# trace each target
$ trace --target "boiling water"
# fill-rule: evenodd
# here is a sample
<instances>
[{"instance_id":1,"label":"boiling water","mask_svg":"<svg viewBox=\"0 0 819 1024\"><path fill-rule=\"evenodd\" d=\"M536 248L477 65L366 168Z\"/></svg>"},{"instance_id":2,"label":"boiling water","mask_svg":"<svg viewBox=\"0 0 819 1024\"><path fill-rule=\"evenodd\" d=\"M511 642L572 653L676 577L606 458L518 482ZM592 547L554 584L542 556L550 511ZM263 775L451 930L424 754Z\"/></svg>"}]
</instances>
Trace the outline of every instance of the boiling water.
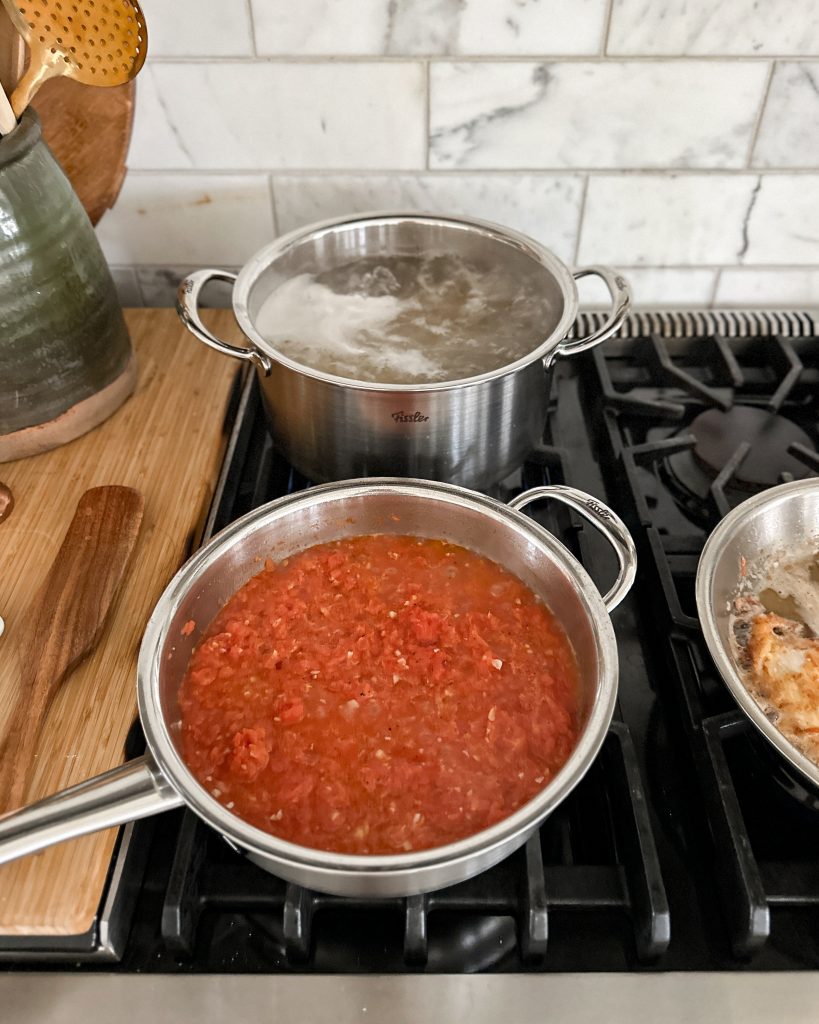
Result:
<instances>
[{"instance_id":1,"label":"boiling water","mask_svg":"<svg viewBox=\"0 0 819 1024\"><path fill-rule=\"evenodd\" d=\"M538 346L555 322L551 306L543 294L543 271L533 263L531 272L522 274L503 267L481 268L452 253L425 256L364 258L316 275L303 273L286 281L267 297L255 318L258 331L282 354L311 368L344 377L387 384L409 384L456 380L495 370L517 360Z\"/></svg>"}]
</instances>

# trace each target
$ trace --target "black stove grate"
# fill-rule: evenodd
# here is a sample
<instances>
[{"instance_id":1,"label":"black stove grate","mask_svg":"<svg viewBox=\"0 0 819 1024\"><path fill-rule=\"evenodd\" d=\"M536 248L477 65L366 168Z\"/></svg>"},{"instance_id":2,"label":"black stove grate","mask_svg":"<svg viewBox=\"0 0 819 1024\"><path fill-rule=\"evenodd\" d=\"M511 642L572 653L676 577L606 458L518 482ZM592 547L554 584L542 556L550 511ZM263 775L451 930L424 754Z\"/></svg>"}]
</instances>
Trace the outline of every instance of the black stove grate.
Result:
<instances>
[{"instance_id":1,"label":"black stove grate","mask_svg":"<svg viewBox=\"0 0 819 1024\"><path fill-rule=\"evenodd\" d=\"M734 956L746 958L781 940L775 917L785 911L819 909L819 817L819 795L795 777L736 707L709 657L696 616L694 584L699 556L709 530L745 496L733 482L751 448L742 440L699 496L681 486L668 462L695 447L696 439L685 434L685 425L705 408L758 408L785 418L806 433L813 447L792 444L786 452L801 462L804 476L819 475L819 341L816 337L735 339L708 336L670 339L622 339L594 353L595 380L586 389L606 428L603 434L607 479L625 515L628 509L640 556L639 594L644 614L662 640L655 646L657 691L675 727L697 783L695 802L704 825L698 846L704 872L710 872L720 898ZM815 938L791 956L817 966ZM794 928L792 915L782 930Z\"/></svg>"},{"instance_id":2,"label":"black stove grate","mask_svg":"<svg viewBox=\"0 0 819 1024\"><path fill-rule=\"evenodd\" d=\"M219 965L241 955L246 969L470 971L492 969L566 969L565 917L583 916L595 923L602 965L614 970L655 960L667 949L670 935L669 911L634 745L626 724L613 721L599 759L573 794L519 852L479 876L441 891L404 899L356 899L319 894L270 876L228 845L188 811L182 819L163 904L161 931L165 953L185 960ZM266 430L257 388L253 381L242 396L239 424L231 444L220 497L207 526L210 534L259 504L310 485L275 453ZM567 481L568 455L548 437L522 469L492 492L504 501L528 486ZM580 555L582 530L562 508L544 511L544 521Z\"/></svg>"},{"instance_id":3,"label":"black stove grate","mask_svg":"<svg viewBox=\"0 0 819 1024\"><path fill-rule=\"evenodd\" d=\"M699 441L690 431L708 408L765 410L772 425L786 427L781 450L770 451L772 483L819 472L816 423L819 416L819 355L815 338L784 339L779 337L730 340L721 337L664 339L654 336L650 338L618 339L595 351L593 357L609 430L620 436L614 448L625 470L641 524L648 526L657 521L666 533L682 533L692 524L709 529L750 493L741 481L743 466L750 457L760 459L741 427L733 440L726 438L728 449L723 463L710 472L698 464L695 452ZM791 435L803 438L807 431L813 447L801 440L787 443ZM685 522L673 516L674 506L685 514ZM792 471L780 471L786 464Z\"/></svg>"}]
</instances>

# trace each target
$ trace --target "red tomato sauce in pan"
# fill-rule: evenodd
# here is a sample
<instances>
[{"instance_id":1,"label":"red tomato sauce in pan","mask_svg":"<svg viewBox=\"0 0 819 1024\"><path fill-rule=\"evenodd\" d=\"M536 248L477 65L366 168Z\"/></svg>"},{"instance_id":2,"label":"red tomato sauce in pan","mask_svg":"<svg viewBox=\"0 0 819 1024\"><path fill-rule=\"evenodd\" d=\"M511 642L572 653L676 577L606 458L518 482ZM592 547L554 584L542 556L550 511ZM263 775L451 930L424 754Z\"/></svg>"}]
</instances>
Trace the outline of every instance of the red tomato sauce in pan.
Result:
<instances>
[{"instance_id":1,"label":"red tomato sauce in pan","mask_svg":"<svg viewBox=\"0 0 819 1024\"><path fill-rule=\"evenodd\" d=\"M550 611L522 582L495 563L454 544L405 536L372 535L316 546L277 564L270 562L226 603L194 650L180 691L182 754L198 780L231 811L263 830L307 847L358 854L390 854L433 847L469 836L506 817L541 790L567 760L578 736L578 671L570 642Z\"/></svg>"}]
</instances>

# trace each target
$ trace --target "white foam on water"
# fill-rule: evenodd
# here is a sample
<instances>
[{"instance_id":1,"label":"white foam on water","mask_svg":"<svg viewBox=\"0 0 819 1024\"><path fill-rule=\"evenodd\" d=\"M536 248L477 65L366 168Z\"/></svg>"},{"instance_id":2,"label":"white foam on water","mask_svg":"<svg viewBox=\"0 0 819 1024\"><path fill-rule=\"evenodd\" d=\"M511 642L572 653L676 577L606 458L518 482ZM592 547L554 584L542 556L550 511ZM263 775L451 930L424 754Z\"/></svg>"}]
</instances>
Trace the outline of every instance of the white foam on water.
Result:
<instances>
[{"instance_id":1,"label":"white foam on water","mask_svg":"<svg viewBox=\"0 0 819 1024\"><path fill-rule=\"evenodd\" d=\"M418 383L455 380L494 370L517 360L539 344L549 313L548 303L539 291L536 268L526 277L497 266L483 271L451 253L419 257L392 257L360 259L319 275L302 274L285 281L266 298L256 317L256 328L280 353L311 368L345 377L379 383Z\"/></svg>"}]
</instances>

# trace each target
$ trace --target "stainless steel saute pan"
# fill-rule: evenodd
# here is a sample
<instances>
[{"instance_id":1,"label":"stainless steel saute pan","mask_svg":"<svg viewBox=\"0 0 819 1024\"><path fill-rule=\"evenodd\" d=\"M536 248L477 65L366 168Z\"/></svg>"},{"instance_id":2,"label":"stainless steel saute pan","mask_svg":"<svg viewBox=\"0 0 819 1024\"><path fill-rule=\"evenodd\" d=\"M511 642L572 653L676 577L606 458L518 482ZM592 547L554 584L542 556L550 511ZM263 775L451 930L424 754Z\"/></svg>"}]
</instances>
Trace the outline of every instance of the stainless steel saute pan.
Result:
<instances>
[{"instance_id":1,"label":"stainless steel saute pan","mask_svg":"<svg viewBox=\"0 0 819 1024\"><path fill-rule=\"evenodd\" d=\"M524 493L506 506L495 500L449 485L391 479L366 479L317 487L256 509L221 532L186 563L165 590L147 626L139 656L138 702L149 753L138 760L0 819L0 864L66 839L185 804L260 866L283 878L322 891L358 896L405 895L433 890L475 875L517 849L578 783L594 759L606 735L615 702L618 673L617 650L609 613L630 589L637 568L633 540L615 514L590 496L566 486L539 487ZM255 573L265 557L281 558L312 545L350 536L376 533L396 533L451 540L501 563L539 594L560 620L576 651L582 682L580 740L563 768L531 801L494 826L458 842L430 850L390 856L355 856L312 849L287 842L253 827L229 811L195 780L180 756L178 690L195 642L227 599ZM519 510L544 497L564 502L592 522L614 546L620 568L614 587L602 598L584 570L562 544ZM193 635L184 637L181 627L191 619L198 625Z\"/></svg>"}]
</instances>

